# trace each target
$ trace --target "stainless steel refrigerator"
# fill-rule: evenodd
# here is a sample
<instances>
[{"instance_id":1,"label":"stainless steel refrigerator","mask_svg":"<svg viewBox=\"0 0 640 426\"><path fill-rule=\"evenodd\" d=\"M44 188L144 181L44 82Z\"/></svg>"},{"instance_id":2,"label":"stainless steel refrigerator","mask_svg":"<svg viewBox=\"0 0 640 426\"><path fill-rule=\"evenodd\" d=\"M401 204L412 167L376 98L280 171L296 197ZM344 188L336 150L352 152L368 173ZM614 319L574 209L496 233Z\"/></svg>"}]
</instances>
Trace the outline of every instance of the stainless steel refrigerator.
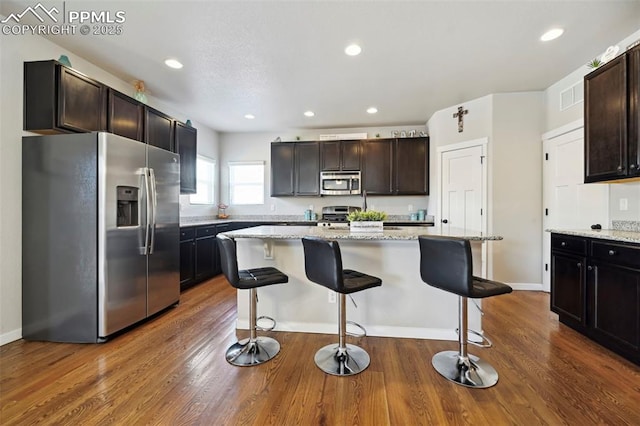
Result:
<instances>
[{"instance_id":1,"label":"stainless steel refrigerator","mask_svg":"<svg viewBox=\"0 0 640 426\"><path fill-rule=\"evenodd\" d=\"M93 133L24 137L22 143L23 160L22 187L22 303L23 339L68 342L99 342L179 301L179 195L180 173L178 155L156 147L108 133Z\"/></svg>"}]
</instances>

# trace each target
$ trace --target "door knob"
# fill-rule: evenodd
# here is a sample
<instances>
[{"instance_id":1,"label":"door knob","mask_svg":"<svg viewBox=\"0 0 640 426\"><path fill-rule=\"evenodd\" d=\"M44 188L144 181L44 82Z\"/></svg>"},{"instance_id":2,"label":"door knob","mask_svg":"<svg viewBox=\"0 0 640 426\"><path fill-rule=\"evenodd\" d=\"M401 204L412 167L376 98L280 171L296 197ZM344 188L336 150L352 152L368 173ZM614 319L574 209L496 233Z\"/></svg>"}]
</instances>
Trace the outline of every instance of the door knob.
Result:
<instances>
[{"instance_id":1,"label":"door knob","mask_svg":"<svg viewBox=\"0 0 640 426\"><path fill-rule=\"evenodd\" d=\"M448 220L447 219L443 219L442 222L442 223L447 224L448 222Z\"/></svg>"}]
</instances>

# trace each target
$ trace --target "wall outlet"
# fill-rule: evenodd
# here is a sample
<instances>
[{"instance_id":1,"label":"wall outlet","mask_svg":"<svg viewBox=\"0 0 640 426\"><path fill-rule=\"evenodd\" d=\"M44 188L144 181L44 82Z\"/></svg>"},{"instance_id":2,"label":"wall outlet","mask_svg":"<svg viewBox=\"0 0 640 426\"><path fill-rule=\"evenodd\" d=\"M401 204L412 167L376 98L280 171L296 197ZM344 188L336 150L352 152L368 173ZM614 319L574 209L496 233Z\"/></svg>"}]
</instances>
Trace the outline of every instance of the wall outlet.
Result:
<instances>
[{"instance_id":1,"label":"wall outlet","mask_svg":"<svg viewBox=\"0 0 640 426\"><path fill-rule=\"evenodd\" d=\"M276 208L275 204L271 204L270 207L270 209L272 212L276 210Z\"/></svg>"},{"instance_id":2,"label":"wall outlet","mask_svg":"<svg viewBox=\"0 0 640 426\"><path fill-rule=\"evenodd\" d=\"M619 201L619 210L622 211L627 211L628 209L628 199L626 198L621 198Z\"/></svg>"},{"instance_id":3,"label":"wall outlet","mask_svg":"<svg viewBox=\"0 0 640 426\"><path fill-rule=\"evenodd\" d=\"M336 303L336 294L334 291L330 290L328 290L328 303Z\"/></svg>"},{"instance_id":4,"label":"wall outlet","mask_svg":"<svg viewBox=\"0 0 640 426\"><path fill-rule=\"evenodd\" d=\"M408 212L413 212L413 206L414 205L410 204L408 206Z\"/></svg>"}]
</instances>

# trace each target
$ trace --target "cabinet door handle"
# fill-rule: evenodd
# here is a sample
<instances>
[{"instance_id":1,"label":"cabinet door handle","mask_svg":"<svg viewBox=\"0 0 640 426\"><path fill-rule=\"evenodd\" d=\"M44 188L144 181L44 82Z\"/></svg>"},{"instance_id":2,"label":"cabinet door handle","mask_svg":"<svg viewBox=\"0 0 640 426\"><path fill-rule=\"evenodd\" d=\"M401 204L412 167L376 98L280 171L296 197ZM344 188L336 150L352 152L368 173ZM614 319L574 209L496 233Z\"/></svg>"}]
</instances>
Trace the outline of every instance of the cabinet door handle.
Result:
<instances>
[{"instance_id":1,"label":"cabinet door handle","mask_svg":"<svg viewBox=\"0 0 640 426\"><path fill-rule=\"evenodd\" d=\"M610 256L613 256L617 254L618 253L614 250L609 250L608 253Z\"/></svg>"},{"instance_id":2,"label":"cabinet door handle","mask_svg":"<svg viewBox=\"0 0 640 426\"><path fill-rule=\"evenodd\" d=\"M577 265L578 268L581 268L582 267L582 263L580 262L578 262Z\"/></svg>"},{"instance_id":3,"label":"cabinet door handle","mask_svg":"<svg viewBox=\"0 0 640 426\"><path fill-rule=\"evenodd\" d=\"M637 166L636 164L631 164L630 167L631 170L635 170Z\"/></svg>"},{"instance_id":4,"label":"cabinet door handle","mask_svg":"<svg viewBox=\"0 0 640 426\"><path fill-rule=\"evenodd\" d=\"M621 165L617 167L617 171L620 172L622 172L624 169L625 168Z\"/></svg>"},{"instance_id":5,"label":"cabinet door handle","mask_svg":"<svg viewBox=\"0 0 640 426\"><path fill-rule=\"evenodd\" d=\"M562 241L564 242L561 242L561 246L564 247L567 245L566 242Z\"/></svg>"},{"instance_id":6,"label":"cabinet door handle","mask_svg":"<svg viewBox=\"0 0 640 426\"><path fill-rule=\"evenodd\" d=\"M593 269L593 267L592 266L588 266L587 270L588 269L590 271L594 270Z\"/></svg>"},{"instance_id":7,"label":"cabinet door handle","mask_svg":"<svg viewBox=\"0 0 640 426\"><path fill-rule=\"evenodd\" d=\"M448 220L447 219L443 219L442 222L442 223L447 224L448 222Z\"/></svg>"}]
</instances>

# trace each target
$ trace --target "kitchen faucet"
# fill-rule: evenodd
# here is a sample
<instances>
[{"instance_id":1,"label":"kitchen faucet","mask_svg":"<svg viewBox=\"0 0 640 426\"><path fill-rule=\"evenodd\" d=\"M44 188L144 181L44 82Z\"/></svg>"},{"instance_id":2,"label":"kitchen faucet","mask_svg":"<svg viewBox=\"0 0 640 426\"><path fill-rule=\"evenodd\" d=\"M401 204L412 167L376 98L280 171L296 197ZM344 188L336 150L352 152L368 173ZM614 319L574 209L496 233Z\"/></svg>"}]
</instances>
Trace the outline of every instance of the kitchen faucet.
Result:
<instances>
[{"instance_id":1,"label":"kitchen faucet","mask_svg":"<svg viewBox=\"0 0 640 426\"><path fill-rule=\"evenodd\" d=\"M363 212L367 211L367 194L366 190L363 190L362 193L363 200L362 209Z\"/></svg>"}]
</instances>

